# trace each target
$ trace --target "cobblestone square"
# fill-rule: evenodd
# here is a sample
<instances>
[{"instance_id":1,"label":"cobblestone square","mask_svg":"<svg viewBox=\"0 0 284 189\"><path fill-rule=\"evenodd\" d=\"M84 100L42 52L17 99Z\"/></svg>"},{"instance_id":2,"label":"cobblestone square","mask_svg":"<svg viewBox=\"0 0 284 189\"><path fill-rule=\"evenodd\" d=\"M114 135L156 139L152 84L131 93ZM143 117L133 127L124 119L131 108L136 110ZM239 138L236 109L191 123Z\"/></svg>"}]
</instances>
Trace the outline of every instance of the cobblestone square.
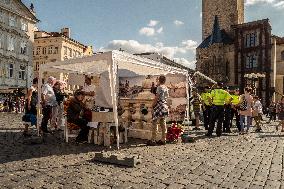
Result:
<instances>
[{"instance_id":1,"label":"cobblestone square","mask_svg":"<svg viewBox=\"0 0 284 189\"><path fill-rule=\"evenodd\" d=\"M140 155L144 158L142 164L135 168L128 168L114 165L91 162L95 152L107 149L89 144L77 145L73 142L66 144L60 134L50 134L45 137L43 144L35 145L29 145L23 144L23 137L20 132L23 128L20 114L8 113L0 113L0 146L1 150L0 157L0 188L124 188L171 188L175 189L184 188L278 188L284 188L283 155L283 134L275 131L275 123L265 125L262 133L254 133L251 127L251 133L240 136L234 133L219 137L207 138L203 137L203 131L191 133L198 140L194 143L168 144L164 146L156 146L150 147L145 145L145 141L131 140L127 145L123 145L119 152L128 155Z\"/></svg>"}]
</instances>

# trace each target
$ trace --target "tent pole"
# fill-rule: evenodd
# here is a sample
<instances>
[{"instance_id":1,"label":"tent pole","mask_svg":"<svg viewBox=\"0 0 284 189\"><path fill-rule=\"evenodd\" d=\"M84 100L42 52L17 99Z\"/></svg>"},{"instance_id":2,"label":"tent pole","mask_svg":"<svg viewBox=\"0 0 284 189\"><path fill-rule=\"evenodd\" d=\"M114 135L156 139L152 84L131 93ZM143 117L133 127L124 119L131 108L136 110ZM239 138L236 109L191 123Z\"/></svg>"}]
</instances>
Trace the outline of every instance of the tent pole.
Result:
<instances>
[{"instance_id":1,"label":"tent pole","mask_svg":"<svg viewBox=\"0 0 284 189\"><path fill-rule=\"evenodd\" d=\"M113 109L114 119L116 130L117 146L118 151L119 149L119 138L118 121L117 102L117 92L116 88L117 74L117 70L116 66L117 66L114 61L112 56L112 62L109 68L110 80L112 97Z\"/></svg>"},{"instance_id":2,"label":"tent pole","mask_svg":"<svg viewBox=\"0 0 284 189\"><path fill-rule=\"evenodd\" d=\"M42 82L42 78L43 72L42 74L42 70L40 67L39 71L38 82L38 97L37 112L37 133L39 137L40 133L40 116L41 102L40 104L41 100L41 90Z\"/></svg>"},{"instance_id":3,"label":"tent pole","mask_svg":"<svg viewBox=\"0 0 284 189\"><path fill-rule=\"evenodd\" d=\"M186 78L186 88L187 102L186 115L187 113L186 117L187 115L187 122L188 130L187 134L189 134L189 125L190 127L189 121L190 107L189 97L190 93L189 95L189 90L192 90L191 84L189 87L189 77L190 77L187 71Z\"/></svg>"}]
</instances>

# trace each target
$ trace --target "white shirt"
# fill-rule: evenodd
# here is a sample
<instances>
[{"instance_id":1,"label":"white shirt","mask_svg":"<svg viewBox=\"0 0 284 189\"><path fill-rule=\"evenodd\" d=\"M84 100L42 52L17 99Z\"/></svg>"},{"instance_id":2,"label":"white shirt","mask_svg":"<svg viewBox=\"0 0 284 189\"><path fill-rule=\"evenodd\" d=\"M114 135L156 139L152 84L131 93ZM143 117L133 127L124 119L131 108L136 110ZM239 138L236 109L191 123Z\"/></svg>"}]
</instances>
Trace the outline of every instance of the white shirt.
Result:
<instances>
[{"instance_id":1,"label":"white shirt","mask_svg":"<svg viewBox=\"0 0 284 189\"><path fill-rule=\"evenodd\" d=\"M262 105L260 101L258 99L254 104L253 109L259 113L263 114L261 113L263 113L262 110Z\"/></svg>"},{"instance_id":2,"label":"white shirt","mask_svg":"<svg viewBox=\"0 0 284 189\"><path fill-rule=\"evenodd\" d=\"M45 95L45 105L54 106L58 105L57 104L57 103L56 99L55 94L52 87L51 88L50 84L47 83L43 85L42 90L42 94Z\"/></svg>"}]
</instances>

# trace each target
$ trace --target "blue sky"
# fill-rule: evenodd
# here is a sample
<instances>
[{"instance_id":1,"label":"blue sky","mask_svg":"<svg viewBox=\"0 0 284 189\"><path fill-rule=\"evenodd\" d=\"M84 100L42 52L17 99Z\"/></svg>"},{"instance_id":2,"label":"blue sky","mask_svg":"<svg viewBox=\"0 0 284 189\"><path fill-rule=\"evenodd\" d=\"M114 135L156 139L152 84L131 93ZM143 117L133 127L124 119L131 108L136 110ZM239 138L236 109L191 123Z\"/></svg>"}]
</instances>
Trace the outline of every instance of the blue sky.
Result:
<instances>
[{"instance_id":1,"label":"blue sky","mask_svg":"<svg viewBox=\"0 0 284 189\"><path fill-rule=\"evenodd\" d=\"M95 51L121 48L128 51L138 53L148 51L154 51L159 52L170 58L182 63L193 65L195 58L195 48L201 41L201 0L21 0L28 6L33 2L37 16L42 21L38 24L39 30L52 31L60 31L60 28L65 27L71 28L71 37L87 45L93 45ZM272 26L273 34L284 36L284 27L282 19L284 16L284 0L246 0L245 22L266 18L269 18Z\"/></svg>"}]
</instances>

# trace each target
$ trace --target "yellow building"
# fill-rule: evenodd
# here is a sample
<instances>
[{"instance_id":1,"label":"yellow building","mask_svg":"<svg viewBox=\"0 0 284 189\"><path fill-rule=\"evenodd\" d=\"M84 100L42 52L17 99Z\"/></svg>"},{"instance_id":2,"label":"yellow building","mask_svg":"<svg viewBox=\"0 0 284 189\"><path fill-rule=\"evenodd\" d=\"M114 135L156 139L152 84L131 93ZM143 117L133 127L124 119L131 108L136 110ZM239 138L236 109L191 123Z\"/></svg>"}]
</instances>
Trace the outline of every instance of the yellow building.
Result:
<instances>
[{"instance_id":1,"label":"yellow building","mask_svg":"<svg viewBox=\"0 0 284 189\"><path fill-rule=\"evenodd\" d=\"M33 56L34 76L38 76L39 65L57 61L61 61L78 57L87 56L93 55L93 50L92 46L87 46L75 40L70 37L70 28L62 28L60 32L35 31L34 36L35 38L34 43ZM62 79L62 73L61 76L56 77Z\"/></svg>"}]
</instances>

